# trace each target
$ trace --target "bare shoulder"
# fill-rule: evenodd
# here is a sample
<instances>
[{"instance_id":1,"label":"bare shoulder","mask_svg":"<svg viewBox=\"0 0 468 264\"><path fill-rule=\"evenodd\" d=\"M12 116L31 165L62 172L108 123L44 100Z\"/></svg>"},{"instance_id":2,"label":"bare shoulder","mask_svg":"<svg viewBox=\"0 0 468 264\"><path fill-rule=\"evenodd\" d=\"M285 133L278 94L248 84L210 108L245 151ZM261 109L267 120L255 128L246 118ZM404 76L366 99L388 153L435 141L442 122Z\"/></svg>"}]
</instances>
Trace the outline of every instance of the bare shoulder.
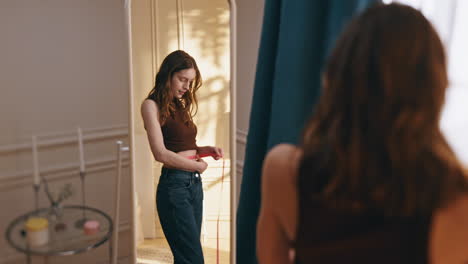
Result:
<instances>
[{"instance_id":1,"label":"bare shoulder","mask_svg":"<svg viewBox=\"0 0 468 264\"><path fill-rule=\"evenodd\" d=\"M463 217L464 219L468 219L468 194L464 194L459 196L457 200L455 200L453 204L448 210L450 212L457 218Z\"/></svg>"},{"instance_id":2,"label":"bare shoulder","mask_svg":"<svg viewBox=\"0 0 468 264\"><path fill-rule=\"evenodd\" d=\"M468 263L468 251L465 250L468 246L468 194L464 194L460 196L446 207L438 210L435 212L431 229L430 246L430 255L433 263L442 263L446 264L455 263Z\"/></svg>"},{"instance_id":3,"label":"bare shoulder","mask_svg":"<svg viewBox=\"0 0 468 264\"><path fill-rule=\"evenodd\" d=\"M148 99L144 100L141 106L141 111L142 113L147 112L157 112L158 110L158 108L156 102L152 100Z\"/></svg>"},{"instance_id":4,"label":"bare shoulder","mask_svg":"<svg viewBox=\"0 0 468 264\"><path fill-rule=\"evenodd\" d=\"M290 144L279 144L271 149L267 155L264 162L263 171L264 184L271 185L271 184L275 185L277 184L281 185L285 179L290 175L289 180L295 181L296 180L290 177L295 177L296 173L291 173L297 170L299 160L303 152L297 146Z\"/></svg>"},{"instance_id":5,"label":"bare shoulder","mask_svg":"<svg viewBox=\"0 0 468 264\"><path fill-rule=\"evenodd\" d=\"M442 220L450 222L453 224L455 223L463 224L463 229L466 229L468 232L468 194L463 194L459 196L459 197L446 207L438 210L434 216L436 220ZM468 242L468 236L467 239Z\"/></svg>"},{"instance_id":6,"label":"bare shoulder","mask_svg":"<svg viewBox=\"0 0 468 264\"><path fill-rule=\"evenodd\" d=\"M286 235L289 241L294 241L296 236L296 228L298 204L297 197L297 170L302 153L301 149L296 146L288 144L280 144L271 149L267 155L263 164L262 183L262 206L271 210L273 215L277 220L281 228Z\"/></svg>"},{"instance_id":7,"label":"bare shoulder","mask_svg":"<svg viewBox=\"0 0 468 264\"><path fill-rule=\"evenodd\" d=\"M143 120L144 126L145 129L149 129L160 127L158 115L159 117L158 107L155 101L149 99L145 99L141 106L141 115Z\"/></svg>"}]
</instances>

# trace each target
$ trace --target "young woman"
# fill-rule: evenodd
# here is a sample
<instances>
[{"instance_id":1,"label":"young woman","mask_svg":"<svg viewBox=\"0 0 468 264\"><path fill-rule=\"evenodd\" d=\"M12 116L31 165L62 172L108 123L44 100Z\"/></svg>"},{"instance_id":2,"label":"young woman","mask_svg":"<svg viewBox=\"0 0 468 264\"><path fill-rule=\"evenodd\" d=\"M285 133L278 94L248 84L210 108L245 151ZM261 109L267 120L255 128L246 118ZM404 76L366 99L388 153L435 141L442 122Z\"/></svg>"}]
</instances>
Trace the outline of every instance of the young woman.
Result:
<instances>
[{"instance_id":1,"label":"young woman","mask_svg":"<svg viewBox=\"0 0 468 264\"><path fill-rule=\"evenodd\" d=\"M201 175L207 168L207 163L198 157L207 154L211 155L215 160L220 158L224 155L220 148L210 146L200 147L196 145L197 128L192 119L197 110L197 100L196 93L202 83L201 75L194 59L184 51L179 50L171 53L164 59L156 76L155 85L142 105L141 111L151 150L155 159L163 164L161 175L157 190L156 199L158 215L165 235L174 257L174 264L189 263L193 264L204 263L204 259L200 239L202 216L203 193Z\"/></svg>"},{"instance_id":2,"label":"young woman","mask_svg":"<svg viewBox=\"0 0 468 264\"><path fill-rule=\"evenodd\" d=\"M283 144L272 149L265 159L263 170L261 210L258 225L257 253L260 263L291 263L291 252L295 252L295 263L340 264L344 263L415 264L421 263L448 264L468 263L468 212L467 175L440 131L439 121L447 86L446 60L442 43L432 25L420 12L410 7L398 4L385 5L379 4L369 8L351 22L337 43L324 72L323 92L314 113L303 134L302 143L299 147Z\"/></svg>"}]
</instances>

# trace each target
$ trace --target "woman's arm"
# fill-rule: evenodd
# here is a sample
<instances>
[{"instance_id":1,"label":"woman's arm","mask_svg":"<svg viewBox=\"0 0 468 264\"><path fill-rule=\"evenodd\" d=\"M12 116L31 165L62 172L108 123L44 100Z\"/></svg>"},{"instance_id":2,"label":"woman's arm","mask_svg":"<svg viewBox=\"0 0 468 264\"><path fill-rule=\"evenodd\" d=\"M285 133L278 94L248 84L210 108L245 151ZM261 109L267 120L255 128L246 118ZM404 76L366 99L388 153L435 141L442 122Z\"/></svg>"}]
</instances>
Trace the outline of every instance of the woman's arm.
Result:
<instances>
[{"instance_id":1,"label":"woman's arm","mask_svg":"<svg viewBox=\"0 0 468 264\"><path fill-rule=\"evenodd\" d=\"M290 256L291 244L295 239L296 235L297 204L296 177L297 163L300 152L295 146L291 145L282 144L275 147L270 151L265 159L263 167L262 178L261 208L257 227L257 256L260 264L277 264L293 263Z\"/></svg>"},{"instance_id":2,"label":"woman's arm","mask_svg":"<svg viewBox=\"0 0 468 264\"><path fill-rule=\"evenodd\" d=\"M206 162L202 161L196 161L185 158L165 148L161 127L159 120L158 108L156 104L153 100L145 100L141 107L141 111L151 150L155 159L160 162L169 166L180 169L190 171L197 171L201 173L205 170L207 166Z\"/></svg>"},{"instance_id":3,"label":"woman's arm","mask_svg":"<svg viewBox=\"0 0 468 264\"><path fill-rule=\"evenodd\" d=\"M201 155L199 156L206 154L213 155L213 159L217 160L224 157L223 150L220 148L212 146L203 146L201 147L197 147L197 155Z\"/></svg>"}]
</instances>

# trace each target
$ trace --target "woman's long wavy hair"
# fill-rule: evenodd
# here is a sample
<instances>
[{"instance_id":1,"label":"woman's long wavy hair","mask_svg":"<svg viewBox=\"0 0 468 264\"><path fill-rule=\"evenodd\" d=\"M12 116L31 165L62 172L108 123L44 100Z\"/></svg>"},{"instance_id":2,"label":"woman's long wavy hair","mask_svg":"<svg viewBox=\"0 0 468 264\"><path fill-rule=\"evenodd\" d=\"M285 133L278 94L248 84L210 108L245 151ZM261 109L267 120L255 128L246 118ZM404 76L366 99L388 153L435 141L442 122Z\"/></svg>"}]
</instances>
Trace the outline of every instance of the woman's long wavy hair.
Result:
<instances>
[{"instance_id":1,"label":"woman's long wavy hair","mask_svg":"<svg viewBox=\"0 0 468 264\"><path fill-rule=\"evenodd\" d=\"M168 117L174 114L176 110L183 112L184 123L188 124L191 123L193 116L197 113L198 107L198 103L196 93L202 84L202 80L200 72L194 58L184 51L180 50L176 50L168 55L163 61L155 78L155 86L149 93L147 98L155 101L159 110L159 120L163 125ZM180 99L174 98L170 86L173 75L179 71L192 68L196 71L196 76L191 84L189 90Z\"/></svg>"},{"instance_id":2,"label":"woman's long wavy hair","mask_svg":"<svg viewBox=\"0 0 468 264\"><path fill-rule=\"evenodd\" d=\"M416 9L400 4L378 4L369 8L351 22L339 39L330 56L323 75L323 92L310 121L304 131L302 141L303 156L299 166L299 179L298 184L300 199L319 202L336 209L355 211L369 210L389 216L411 216L429 214L446 204L468 189L463 169L440 130L439 121L448 82L443 44L430 22Z\"/></svg>"}]
</instances>

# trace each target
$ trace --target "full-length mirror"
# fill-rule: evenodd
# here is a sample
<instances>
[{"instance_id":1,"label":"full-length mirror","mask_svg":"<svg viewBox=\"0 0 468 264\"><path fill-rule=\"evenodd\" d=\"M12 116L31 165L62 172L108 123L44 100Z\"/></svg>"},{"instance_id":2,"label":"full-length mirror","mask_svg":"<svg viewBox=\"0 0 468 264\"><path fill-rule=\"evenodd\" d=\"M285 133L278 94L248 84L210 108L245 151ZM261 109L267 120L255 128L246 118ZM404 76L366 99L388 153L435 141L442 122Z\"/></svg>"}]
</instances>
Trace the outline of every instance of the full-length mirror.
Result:
<instances>
[{"instance_id":1,"label":"full-length mirror","mask_svg":"<svg viewBox=\"0 0 468 264\"><path fill-rule=\"evenodd\" d=\"M198 111L192 119L197 128L195 148L193 142L188 146L176 147L167 140L168 134L177 133L163 126L167 124L158 118L157 129L163 128L163 135L155 141L164 139L164 149L174 154L204 146L214 146L223 150L223 157L216 160L211 157L202 158L207 164L207 168L201 175L201 184L203 198L197 207L200 222L199 239L205 263L230 263L230 231L232 220L230 203L231 177L231 131L230 120L231 116L230 81L230 13L228 0L206 0L200 1L178 0L147 0L131 2L131 20L132 102L132 119L134 167L135 199L134 217L135 223L135 240L138 263L173 263L173 250L177 251L177 245L170 245L172 238L165 236L173 231L180 235L188 225L176 223L178 218L167 220L167 214L181 214L173 204L160 206L161 201L177 193L171 189L163 195L156 195L158 189L165 179L174 175L161 175L162 167L175 167L184 163L179 160L174 163L165 159L160 159L155 152L156 146L151 152L148 134L154 133L151 121L142 118L142 104L155 86L155 77L162 67L176 67L177 61L169 65L162 63L167 56L177 50L183 50L193 58L197 65L202 79L202 84L196 93L198 100ZM177 69L166 74L166 80L174 78L185 70ZM179 77L188 79L189 84L195 77L195 71ZM176 225L166 230L160 225L164 220ZM183 92L193 92L181 86L181 95L176 100L184 99ZM196 242L191 241L188 245L195 247ZM176 89L171 81L169 89ZM184 170L191 171L189 164ZM188 70L195 68L192 63ZM189 180L191 185L196 181ZM156 89L156 93L164 92ZM167 208L164 212L161 207ZM157 106L162 109L162 105Z\"/></svg>"}]
</instances>

